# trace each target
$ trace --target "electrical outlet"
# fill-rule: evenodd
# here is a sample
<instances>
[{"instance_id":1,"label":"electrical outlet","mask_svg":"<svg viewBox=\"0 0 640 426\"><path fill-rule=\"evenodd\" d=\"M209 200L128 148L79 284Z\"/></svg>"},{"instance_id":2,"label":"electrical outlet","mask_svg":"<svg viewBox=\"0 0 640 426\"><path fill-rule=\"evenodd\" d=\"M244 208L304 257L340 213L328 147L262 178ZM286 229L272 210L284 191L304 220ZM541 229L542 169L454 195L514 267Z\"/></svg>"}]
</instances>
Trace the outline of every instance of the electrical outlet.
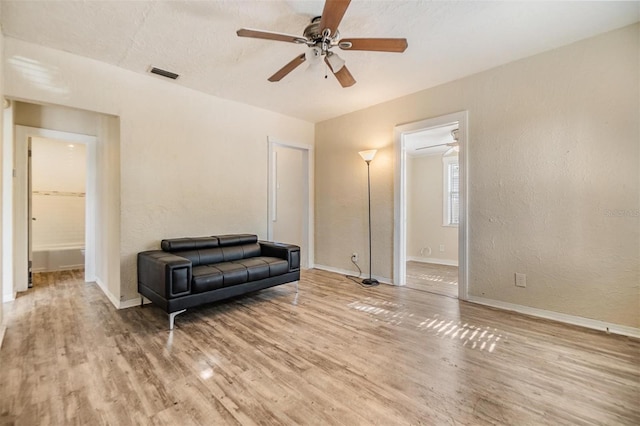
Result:
<instances>
[{"instance_id":1,"label":"electrical outlet","mask_svg":"<svg viewBox=\"0 0 640 426\"><path fill-rule=\"evenodd\" d=\"M442 243L439 247L439 251L442 252L446 251L445 250L445 245L443 244Z\"/></svg>"},{"instance_id":2,"label":"electrical outlet","mask_svg":"<svg viewBox=\"0 0 640 426\"><path fill-rule=\"evenodd\" d=\"M522 287L526 287L526 274L522 273L515 273L515 286Z\"/></svg>"},{"instance_id":3,"label":"electrical outlet","mask_svg":"<svg viewBox=\"0 0 640 426\"><path fill-rule=\"evenodd\" d=\"M353 262L358 262L358 254L357 252L353 252L351 256L352 263Z\"/></svg>"}]
</instances>

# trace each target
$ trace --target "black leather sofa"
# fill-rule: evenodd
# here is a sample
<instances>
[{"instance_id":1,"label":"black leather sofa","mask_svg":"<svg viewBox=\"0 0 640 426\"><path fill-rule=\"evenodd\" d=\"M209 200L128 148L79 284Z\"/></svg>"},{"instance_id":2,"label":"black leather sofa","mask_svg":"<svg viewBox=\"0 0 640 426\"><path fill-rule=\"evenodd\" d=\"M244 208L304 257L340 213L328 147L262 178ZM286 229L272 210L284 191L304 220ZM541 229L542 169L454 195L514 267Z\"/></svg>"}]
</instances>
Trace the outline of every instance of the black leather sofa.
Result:
<instances>
[{"instance_id":1,"label":"black leather sofa","mask_svg":"<svg viewBox=\"0 0 640 426\"><path fill-rule=\"evenodd\" d=\"M146 251L138 254L138 292L169 314L169 327L173 329L175 316L192 307L291 282L297 283L300 277L300 248L296 245L259 241L256 235L246 234L235 234L207 237L169 239L161 240L161 250Z\"/></svg>"}]
</instances>

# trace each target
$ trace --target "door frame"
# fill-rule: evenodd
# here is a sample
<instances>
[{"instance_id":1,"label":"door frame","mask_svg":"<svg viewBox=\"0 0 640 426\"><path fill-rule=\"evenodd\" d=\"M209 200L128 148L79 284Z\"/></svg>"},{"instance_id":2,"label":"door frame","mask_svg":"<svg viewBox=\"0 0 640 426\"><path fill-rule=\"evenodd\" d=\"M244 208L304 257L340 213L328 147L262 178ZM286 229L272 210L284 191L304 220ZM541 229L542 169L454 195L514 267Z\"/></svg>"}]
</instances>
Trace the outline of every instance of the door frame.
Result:
<instances>
[{"instance_id":1,"label":"door frame","mask_svg":"<svg viewBox=\"0 0 640 426\"><path fill-rule=\"evenodd\" d=\"M275 150L276 145L302 151L304 166L307 176L306 186L307 190L304 198L306 202L304 208L306 212L304 220L304 233L306 237L306 247L302 247L301 260L301 264L303 268L310 269L314 267L314 147L309 145L283 141L273 137L267 137L268 149L268 167L267 190L268 194L267 213L267 240L273 240L273 222L277 216L276 205L277 196L276 193L276 184L277 158Z\"/></svg>"},{"instance_id":2,"label":"door frame","mask_svg":"<svg viewBox=\"0 0 640 426\"><path fill-rule=\"evenodd\" d=\"M395 160L394 189L394 285L406 286L406 265L407 219L406 204L407 200L406 189L406 165L407 159L404 136L417 132L457 122L459 126L458 140L460 149L458 154L460 169L460 214L458 232L458 298L462 300L468 300L468 244L469 240L468 201L468 111L463 111L396 126L394 130Z\"/></svg>"},{"instance_id":3,"label":"door frame","mask_svg":"<svg viewBox=\"0 0 640 426\"><path fill-rule=\"evenodd\" d=\"M28 287L29 235L29 228L28 207L30 195L28 191L29 178L28 173L28 147L32 137L38 137L57 140L64 142L81 143L86 145L86 160L87 164L85 210L85 282L95 281L96 250L95 246L97 225L96 220L96 144L97 140L96 136L26 126L16 125L15 130L14 166L15 174L13 188L13 252L3 254L13 260L13 281L8 284L14 286L13 291L26 291Z\"/></svg>"}]
</instances>

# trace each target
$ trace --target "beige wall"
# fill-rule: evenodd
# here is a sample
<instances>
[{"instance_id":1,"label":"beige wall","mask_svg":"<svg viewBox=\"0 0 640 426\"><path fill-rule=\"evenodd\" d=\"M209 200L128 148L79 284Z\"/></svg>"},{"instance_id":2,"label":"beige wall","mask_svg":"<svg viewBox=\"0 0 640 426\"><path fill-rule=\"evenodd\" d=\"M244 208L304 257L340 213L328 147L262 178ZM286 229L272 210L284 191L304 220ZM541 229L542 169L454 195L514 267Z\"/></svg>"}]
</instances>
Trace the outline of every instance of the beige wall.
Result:
<instances>
[{"instance_id":1,"label":"beige wall","mask_svg":"<svg viewBox=\"0 0 640 426\"><path fill-rule=\"evenodd\" d=\"M640 133L639 78L640 25L638 24L493 69L473 76L317 124L316 131L316 264L348 269L350 252L366 248L366 168L356 152L370 147L381 150L371 165L372 180L374 275L392 277L393 256L393 130L396 125L465 110L469 113L469 157L470 295L633 327L640 327L639 264ZM514 272L527 273L527 288L514 287Z\"/></svg>"},{"instance_id":2,"label":"beige wall","mask_svg":"<svg viewBox=\"0 0 640 426\"><path fill-rule=\"evenodd\" d=\"M88 135L97 135L97 130L99 115L93 112L60 106L41 105L32 103L18 101L13 103L15 107L14 118L15 125L20 125L59 131L83 134Z\"/></svg>"},{"instance_id":3,"label":"beige wall","mask_svg":"<svg viewBox=\"0 0 640 426\"><path fill-rule=\"evenodd\" d=\"M443 157L439 155L431 155L429 156L408 156L406 172L407 178L407 259L412 260L453 265L457 265L458 257L458 227L443 226L443 205L444 201L443 168ZM444 245L444 251L440 251L440 245Z\"/></svg>"},{"instance_id":4,"label":"beige wall","mask_svg":"<svg viewBox=\"0 0 640 426\"><path fill-rule=\"evenodd\" d=\"M120 211L119 222L112 222L112 232L119 232L109 244L118 245L120 254L120 277L109 276L108 288L118 281L117 292L111 291L122 301L137 299L136 268L136 254L142 250L158 248L160 238L240 232L254 232L266 239L267 217L267 136L313 146L315 129L311 123L189 90L162 79L130 72L99 62L6 37L5 66L8 95L37 102L61 105L118 116L120 122L104 128L119 132L119 151L107 155L119 158L119 181L111 180L104 185L119 184L119 197L112 202ZM50 85L28 79L28 74L21 72L21 57L36 61L51 74Z\"/></svg>"}]
</instances>

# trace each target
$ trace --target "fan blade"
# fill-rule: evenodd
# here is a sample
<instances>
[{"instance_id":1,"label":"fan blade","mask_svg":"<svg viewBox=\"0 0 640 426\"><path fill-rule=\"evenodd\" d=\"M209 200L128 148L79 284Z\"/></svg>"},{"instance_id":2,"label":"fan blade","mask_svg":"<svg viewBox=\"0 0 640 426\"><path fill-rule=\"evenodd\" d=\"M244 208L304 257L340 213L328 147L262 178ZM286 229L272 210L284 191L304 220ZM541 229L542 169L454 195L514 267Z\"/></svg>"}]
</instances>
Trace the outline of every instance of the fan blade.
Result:
<instances>
[{"instance_id":1,"label":"fan blade","mask_svg":"<svg viewBox=\"0 0 640 426\"><path fill-rule=\"evenodd\" d=\"M387 52L395 52L400 53L405 51L408 46L407 40L403 38L356 38L354 39L342 39L339 44L339 47L344 50L380 51Z\"/></svg>"},{"instance_id":2,"label":"fan blade","mask_svg":"<svg viewBox=\"0 0 640 426\"><path fill-rule=\"evenodd\" d=\"M325 56L325 62L329 67L332 71L337 79L339 81L343 88L349 87L355 84L356 82L352 75L348 70L346 66L342 66L337 72L334 72L329 61Z\"/></svg>"},{"instance_id":3,"label":"fan blade","mask_svg":"<svg viewBox=\"0 0 640 426\"><path fill-rule=\"evenodd\" d=\"M322 14L319 28L321 32L328 28L332 37L335 34L342 19L350 3L350 0L326 0Z\"/></svg>"},{"instance_id":4,"label":"fan blade","mask_svg":"<svg viewBox=\"0 0 640 426\"><path fill-rule=\"evenodd\" d=\"M354 78L348 70L346 66L343 66L338 72L334 74L342 86L344 88L348 87L353 86L356 82Z\"/></svg>"},{"instance_id":5,"label":"fan blade","mask_svg":"<svg viewBox=\"0 0 640 426\"><path fill-rule=\"evenodd\" d=\"M258 30L242 28L237 31L237 35L241 37L246 37L279 41L296 43L301 44L306 43L306 39L298 36L267 31Z\"/></svg>"},{"instance_id":6,"label":"fan blade","mask_svg":"<svg viewBox=\"0 0 640 426\"><path fill-rule=\"evenodd\" d=\"M451 148L456 148L454 147L458 146L458 142L456 141L447 143L440 144L427 146L416 148L416 150L421 150L426 149L439 147L444 146L448 146Z\"/></svg>"},{"instance_id":7,"label":"fan blade","mask_svg":"<svg viewBox=\"0 0 640 426\"><path fill-rule=\"evenodd\" d=\"M275 82L279 81L300 65L306 60L305 54L301 54L288 63L269 78L268 81Z\"/></svg>"}]
</instances>

